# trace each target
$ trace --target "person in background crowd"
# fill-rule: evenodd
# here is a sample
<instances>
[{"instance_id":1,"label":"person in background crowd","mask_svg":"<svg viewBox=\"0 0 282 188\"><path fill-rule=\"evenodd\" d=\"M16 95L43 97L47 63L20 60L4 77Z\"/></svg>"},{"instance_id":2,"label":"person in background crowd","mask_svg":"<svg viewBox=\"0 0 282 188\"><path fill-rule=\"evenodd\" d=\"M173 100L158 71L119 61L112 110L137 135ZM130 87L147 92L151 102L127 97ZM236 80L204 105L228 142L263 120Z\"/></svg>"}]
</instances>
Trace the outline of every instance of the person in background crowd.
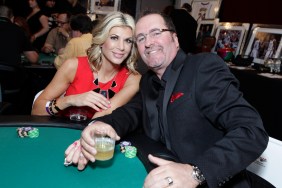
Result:
<instances>
[{"instance_id":1,"label":"person in background crowd","mask_svg":"<svg viewBox=\"0 0 282 188\"><path fill-rule=\"evenodd\" d=\"M54 64L57 69L63 64L63 62L72 57L85 56L86 54L87 49L91 46L93 37L92 34L92 22L90 18L86 15L82 14L77 14L79 15L74 15L71 19L70 24L72 31L72 38L67 44L65 48L62 52L62 53L57 56L54 61Z\"/></svg>"},{"instance_id":2,"label":"person in background crowd","mask_svg":"<svg viewBox=\"0 0 282 188\"><path fill-rule=\"evenodd\" d=\"M70 19L71 15L70 14L65 12L66 13L60 13L57 18L57 24L58 26L50 31L48 35L45 43L41 51L45 53L49 53L62 54L65 47L67 43L71 38L71 36Z\"/></svg>"},{"instance_id":3,"label":"person in background crowd","mask_svg":"<svg viewBox=\"0 0 282 188\"><path fill-rule=\"evenodd\" d=\"M24 54L28 61L32 63L36 63L38 60L38 55L37 53L32 46L28 38L23 30L17 25L13 23L14 19L13 12L11 9L6 6L2 5L0 5L0 39L1 43L0 48L0 62L9 65L13 66L17 66L21 64L21 54Z\"/></svg>"},{"instance_id":4,"label":"person in background crowd","mask_svg":"<svg viewBox=\"0 0 282 188\"><path fill-rule=\"evenodd\" d=\"M72 15L81 14L86 14L87 12L86 8L82 6L78 0L67 0L68 3L67 4L66 10L70 12Z\"/></svg>"},{"instance_id":5,"label":"person in background crowd","mask_svg":"<svg viewBox=\"0 0 282 188\"><path fill-rule=\"evenodd\" d=\"M14 16L14 23L20 27L25 33L28 38L29 39L30 39L30 35L31 36L29 27L25 18L20 16L16 16L15 18Z\"/></svg>"},{"instance_id":6,"label":"person in background crowd","mask_svg":"<svg viewBox=\"0 0 282 188\"><path fill-rule=\"evenodd\" d=\"M88 124L82 133L79 145L71 144L66 151L66 162L72 162L78 165L79 170L84 169L89 159L94 163L96 151L93 139L94 133L105 134L116 140L141 127L148 137L163 144L180 162L174 162L150 155L147 157L157 167L149 172L144 182L143 188L178 187L195 188L199 186L204 187L227 187L246 188L250 187L250 173L244 169L258 158L266 148L269 137L265 130L259 113L244 99L242 94L239 90L239 83L223 60L215 54L209 53L202 53L194 55L188 55L180 49L177 35L172 21L164 15L152 12L148 12L137 21L135 35L138 51L150 70L142 76L139 92L125 105L117 109L110 114L102 117L96 118Z\"/></svg>"},{"instance_id":7,"label":"person in background crowd","mask_svg":"<svg viewBox=\"0 0 282 188\"><path fill-rule=\"evenodd\" d=\"M112 12L105 17L96 27L94 31L94 35L92 47L88 51L87 56L68 59L56 73L53 79L36 100L32 112L33 115L46 115L55 113L60 115L69 116L71 110L79 108L86 110L88 118L97 117L111 113L113 110L129 101L139 89L140 74L135 69L135 65L137 57L137 50L135 45L133 36L135 28L134 20L130 15L119 12ZM46 102L50 108L46 109ZM65 97L59 97L63 95Z\"/></svg>"},{"instance_id":8,"label":"person in background crowd","mask_svg":"<svg viewBox=\"0 0 282 188\"><path fill-rule=\"evenodd\" d=\"M48 33L49 32L48 17L43 14L39 5L39 0L28 0L29 5L31 9L31 11L29 15L27 17L27 23L28 23L31 34L31 39L30 39L34 47L39 51L40 51L44 44Z\"/></svg>"},{"instance_id":9,"label":"person in background crowd","mask_svg":"<svg viewBox=\"0 0 282 188\"><path fill-rule=\"evenodd\" d=\"M50 30L56 27L57 25L56 20L59 13L59 9L58 11L56 4L56 0L44 0L45 2L42 9L44 15L48 17L48 23Z\"/></svg>"},{"instance_id":10,"label":"person in background crowd","mask_svg":"<svg viewBox=\"0 0 282 188\"><path fill-rule=\"evenodd\" d=\"M186 53L195 53L196 51L196 37L197 25L197 21L189 14L192 10L191 6L188 3L184 3L181 9L175 9L171 12L170 16L176 28L176 33L177 33L181 49Z\"/></svg>"}]
</instances>

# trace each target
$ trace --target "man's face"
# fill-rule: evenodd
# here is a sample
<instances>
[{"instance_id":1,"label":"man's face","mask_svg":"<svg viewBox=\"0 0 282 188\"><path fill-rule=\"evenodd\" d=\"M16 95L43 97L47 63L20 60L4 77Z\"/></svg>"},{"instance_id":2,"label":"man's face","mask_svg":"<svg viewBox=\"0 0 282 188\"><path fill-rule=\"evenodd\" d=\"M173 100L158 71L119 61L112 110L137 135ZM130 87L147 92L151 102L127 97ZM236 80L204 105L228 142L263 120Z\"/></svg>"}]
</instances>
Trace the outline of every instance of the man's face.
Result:
<instances>
[{"instance_id":1,"label":"man's face","mask_svg":"<svg viewBox=\"0 0 282 188\"><path fill-rule=\"evenodd\" d=\"M139 20L136 25L136 30L135 34L138 50L143 60L151 70L155 71L160 78L164 72L166 68L172 61L175 57L179 48L178 40L176 34L169 31L158 32L163 29L168 29L163 19L160 15L156 14L152 14L144 17Z\"/></svg>"},{"instance_id":2,"label":"man's face","mask_svg":"<svg viewBox=\"0 0 282 188\"><path fill-rule=\"evenodd\" d=\"M67 14L59 14L57 18L57 22L58 26L65 29L66 30L70 30L70 26L69 22L67 18Z\"/></svg>"},{"instance_id":3,"label":"man's face","mask_svg":"<svg viewBox=\"0 0 282 188\"><path fill-rule=\"evenodd\" d=\"M51 8L55 6L56 1L54 0L47 0L45 5L47 5L45 6Z\"/></svg>"}]
</instances>

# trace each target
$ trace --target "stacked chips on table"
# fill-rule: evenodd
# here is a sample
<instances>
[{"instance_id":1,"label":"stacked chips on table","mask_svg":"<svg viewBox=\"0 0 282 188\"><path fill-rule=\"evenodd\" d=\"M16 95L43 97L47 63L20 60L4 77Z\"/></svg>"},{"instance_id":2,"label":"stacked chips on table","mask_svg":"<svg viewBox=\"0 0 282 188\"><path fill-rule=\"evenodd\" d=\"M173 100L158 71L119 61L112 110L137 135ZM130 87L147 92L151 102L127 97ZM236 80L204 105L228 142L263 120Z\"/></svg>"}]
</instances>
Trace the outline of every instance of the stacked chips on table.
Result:
<instances>
[{"instance_id":1,"label":"stacked chips on table","mask_svg":"<svg viewBox=\"0 0 282 188\"><path fill-rule=\"evenodd\" d=\"M137 152L137 148L133 146L131 146L131 142L127 141L123 141L121 142L120 143L120 151L123 153L125 153L125 157L130 158L132 158L136 156Z\"/></svg>"},{"instance_id":2,"label":"stacked chips on table","mask_svg":"<svg viewBox=\"0 0 282 188\"><path fill-rule=\"evenodd\" d=\"M125 157L130 158L134 158L136 156L137 152L137 148L133 146L125 146Z\"/></svg>"},{"instance_id":3,"label":"stacked chips on table","mask_svg":"<svg viewBox=\"0 0 282 188\"><path fill-rule=\"evenodd\" d=\"M17 132L19 137L24 138L24 137L35 138L39 136L39 130L37 128L31 127L19 127L21 128L17 128Z\"/></svg>"}]
</instances>

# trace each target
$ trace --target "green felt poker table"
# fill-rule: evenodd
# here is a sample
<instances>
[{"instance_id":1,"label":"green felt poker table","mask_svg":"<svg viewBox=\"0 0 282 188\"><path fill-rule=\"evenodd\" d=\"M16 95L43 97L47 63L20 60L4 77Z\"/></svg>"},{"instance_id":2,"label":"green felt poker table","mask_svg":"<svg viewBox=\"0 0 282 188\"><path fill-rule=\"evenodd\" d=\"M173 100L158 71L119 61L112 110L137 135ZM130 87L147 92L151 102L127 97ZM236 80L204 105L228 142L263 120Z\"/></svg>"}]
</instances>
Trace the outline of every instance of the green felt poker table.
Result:
<instances>
[{"instance_id":1,"label":"green felt poker table","mask_svg":"<svg viewBox=\"0 0 282 188\"><path fill-rule=\"evenodd\" d=\"M53 187L82 188L87 187L100 188L118 188L122 187L137 188L143 186L143 182L147 174L146 169L138 157L130 158L126 158L117 145L115 149L115 155L111 160L104 162L97 162L89 164L84 171L78 171L75 166L64 166L64 151L72 142L80 137L82 125L70 122L66 122L48 117L12 116L0 116L0 138L1 142L0 147L0 188L34 187L47 188ZM36 127L39 131L39 137L35 138L26 137L22 138L18 136L17 127L27 127L29 126Z\"/></svg>"}]
</instances>

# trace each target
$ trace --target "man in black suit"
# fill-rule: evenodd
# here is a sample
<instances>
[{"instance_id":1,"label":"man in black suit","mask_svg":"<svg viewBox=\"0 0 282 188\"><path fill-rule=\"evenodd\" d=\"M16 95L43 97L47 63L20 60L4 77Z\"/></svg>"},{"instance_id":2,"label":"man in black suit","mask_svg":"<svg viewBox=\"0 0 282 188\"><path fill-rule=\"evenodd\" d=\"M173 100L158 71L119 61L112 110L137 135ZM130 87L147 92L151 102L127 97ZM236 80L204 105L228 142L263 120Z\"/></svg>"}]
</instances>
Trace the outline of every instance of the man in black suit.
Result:
<instances>
[{"instance_id":1,"label":"man in black suit","mask_svg":"<svg viewBox=\"0 0 282 188\"><path fill-rule=\"evenodd\" d=\"M38 54L32 46L29 40L24 31L20 27L13 23L12 24L14 17L13 12L10 8L6 7L8 6L0 5L0 42L1 40L0 49L0 63L1 63L13 66L17 66L21 64L21 54L22 54L26 57L28 61L32 63L36 63L38 60Z\"/></svg>"},{"instance_id":2,"label":"man in black suit","mask_svg":"<svg viewBox=\"0 0 282 188\"><path fill-rule=\"evenodd\" d=\"M144 187L183 187L196 188L199 184L205 187L236 187L245 188L250 187L246 177L246 167L261 155L268 143L268 136L264 129L262 121L257 111L244 99L242 94L238 89L239 84L237 80L230 72L224 61L218 55L207 53L187 56L180 48L174 25L169 18L156 13L148 13L137 21L135 35L139 53L150 70L142 76L139 93L127 104L115 110L109 115L95 119L84 130L80 139L81 147L73 147L73 152L81 158L72 160L78 164L78 169L83 169L89 160L94 162L96 152L94 148L93 135L97 132L104 133L117 140L138 128L142 127L145 134L152 139L162 143L177 157L179 162L174 162L149 155L149 160L158 166L149 173L144 182Z\"/></svg>"},{"instance_id":3,"label":"man in black suit","mask_svg":"<svg viewBox=\"0 0 282 188\"><path fill-rule=\"evenodd\" d=\"M181 9L174 9L171 13L170 15L173 22L175 26L178 39L178 40L180 44L180 48L186 53L195 53L196 51L196 36L197 26L197 22L190 14L191 10L192 10L191 6L187 3L184 3Z\"/></svg>"}]
</instances>

